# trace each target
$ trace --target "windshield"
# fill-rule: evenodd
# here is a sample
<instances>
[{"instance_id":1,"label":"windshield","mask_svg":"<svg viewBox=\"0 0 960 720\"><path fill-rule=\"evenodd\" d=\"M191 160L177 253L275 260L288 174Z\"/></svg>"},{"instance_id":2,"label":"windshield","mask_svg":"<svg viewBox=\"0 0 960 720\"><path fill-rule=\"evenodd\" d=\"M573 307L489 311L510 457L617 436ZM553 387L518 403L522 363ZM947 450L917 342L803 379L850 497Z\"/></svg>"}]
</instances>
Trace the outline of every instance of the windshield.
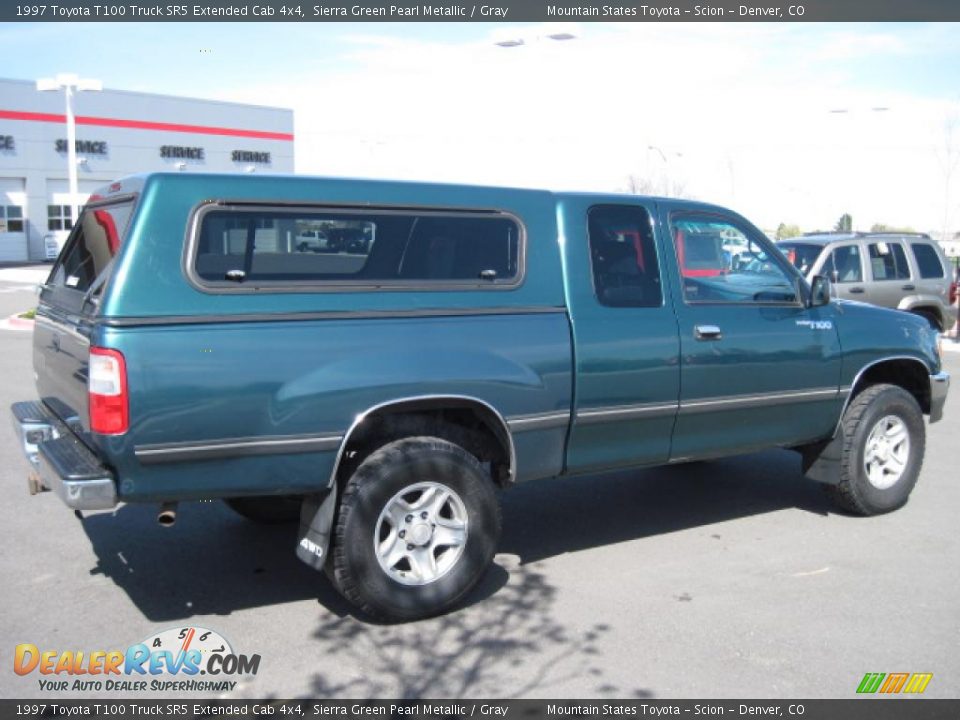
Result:
<instances>
[{"instance_id":1,"label":"windshield","mask_svg":"<svg viewBox=\"0 0 960 720\"><path fill-rule=\"evenodd\" d=\"M781 242L776 245L783 253L786 257L803 275L807 275L810 270L822 251L823 246L817 244L793 242Z\"/></svg>"}]
</instances>

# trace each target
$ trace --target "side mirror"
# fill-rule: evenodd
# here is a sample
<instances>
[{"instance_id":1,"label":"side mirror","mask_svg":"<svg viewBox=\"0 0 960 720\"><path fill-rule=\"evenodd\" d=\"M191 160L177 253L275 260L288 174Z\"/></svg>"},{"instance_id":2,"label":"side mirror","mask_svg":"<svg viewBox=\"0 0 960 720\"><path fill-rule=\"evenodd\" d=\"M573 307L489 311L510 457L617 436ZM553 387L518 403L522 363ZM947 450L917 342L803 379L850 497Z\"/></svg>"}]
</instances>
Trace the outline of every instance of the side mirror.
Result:
<instances>
[{"instance_id":1,"label":"side mirror","mask_svg":"<svg viewBox=\"0 0 960 720\"><path fill-rule=\"evenodd\" d=\"M817 307L829 304L832 292L830 280L826 276L818 275L812 279L809 303L809 307Z\"/></svg>"}]
</instances>

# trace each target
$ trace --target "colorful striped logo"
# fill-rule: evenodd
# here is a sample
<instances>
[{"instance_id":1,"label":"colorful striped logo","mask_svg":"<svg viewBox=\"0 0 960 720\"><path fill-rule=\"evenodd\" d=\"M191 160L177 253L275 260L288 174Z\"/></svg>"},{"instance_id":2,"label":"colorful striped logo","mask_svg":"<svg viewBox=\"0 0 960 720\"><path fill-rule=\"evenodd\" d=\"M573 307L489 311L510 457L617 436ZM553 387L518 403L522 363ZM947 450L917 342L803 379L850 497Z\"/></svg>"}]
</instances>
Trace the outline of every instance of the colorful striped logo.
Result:
<instances>
[{"instance_id":1,"label":"colorful striped logo","mask_svg":"<svg viewBox=\"0 0 960 720\"><path fill-rule=\"evenodd\" d=\"M887 694L907 693L916 694L923 693L933 677L933 673L866 673L860 683L856 691L859 694L872 694L876 693Z\"/></svg>"}]
</instances>

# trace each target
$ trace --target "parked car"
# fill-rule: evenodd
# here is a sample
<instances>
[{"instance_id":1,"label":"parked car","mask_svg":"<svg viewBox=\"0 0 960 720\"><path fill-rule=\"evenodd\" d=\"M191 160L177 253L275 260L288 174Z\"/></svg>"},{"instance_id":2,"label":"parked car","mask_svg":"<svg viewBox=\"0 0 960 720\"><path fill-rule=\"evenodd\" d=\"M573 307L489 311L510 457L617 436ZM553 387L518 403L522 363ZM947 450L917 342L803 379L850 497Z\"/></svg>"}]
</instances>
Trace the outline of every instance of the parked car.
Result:
<instances>
[{"instance_id":1,"label":"parked car","mask_svg":"<svg viewBox=\"0 0 960 720\"><path fill-rule=\"evenodd\" d=\"M172 173L130 177L113 184L84 210L40 294L33 342L37 397L11 407L19 441L30 463L32 491L51 489L78 512L113 509L119 503L157 503L160 524L173 524L179 502L220 499L253 521L299 520L295 553L312 569L324 569L346 599L371 615L399 621L445 612L463 599L491 563L502 527L496 491L536 479L708 459L778 446L797 450L806 476L823 484L841 509L865 515L888 512L905 504L918 478L925 447L924 413L935 423L942 415L950 377L941 368L937 334L923 317L831 299L830 279L818 274L808 283L764 235L740 215L720 207L682 200L399 182ZM300 253L292 241L298 227L338 228L339 239L371 239L364 253ZM734 233L745 238L743 269L722 266L722 239ZM541 512L549 513L550 483L543 483Z\"/></svg>"},{"instance_id":2,"label":"parked car","mask_svg":"<svg viewBox=\"0 0 960 720\"><path fill-rule=\"evenodd\" d=\"M302 230L295 236L295 246L298 251L303 252L313 252L318 253L327 249L328 239L326 234L320 230Z\"/></svg>"},{"instance_id":3,"label":"parked car","mask_svg":"<svg viewBox=\"0 0 960 720\"><path fill-rule=\"evenodd\" d=\"M941 333L949 330L956 320L956 314L949 305L956 300L957 284L952 280L950 267L939 244L925 234L907 233L819 233L778 242L780 249L808 280L817 275L827 275L832 281L834 290L839 297L906 311L922 316Z\"/></svg>"}]
</instances>

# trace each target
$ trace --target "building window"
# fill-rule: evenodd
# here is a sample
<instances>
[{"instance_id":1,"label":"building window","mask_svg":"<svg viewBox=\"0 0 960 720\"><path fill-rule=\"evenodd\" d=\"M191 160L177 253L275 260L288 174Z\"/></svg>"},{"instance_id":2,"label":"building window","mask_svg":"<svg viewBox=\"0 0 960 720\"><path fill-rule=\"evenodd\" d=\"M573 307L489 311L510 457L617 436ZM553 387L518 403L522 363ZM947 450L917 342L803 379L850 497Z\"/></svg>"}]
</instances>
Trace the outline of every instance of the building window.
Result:
<instances>
[{"instance_id":1,"label":"building window","mask_svg":"<svg viewBox=\"0 0 960 720\"><path fill-rule=\"evenodd\" d=\"M0 205L0 231L11 232L23 232L24 228L23 213L23 208L19 206L13 205L4 206Z\"/></svg>"},{"instance_id":2,"label":"building window","mask_svg":"<svg viewBox=\"0 0 960 720\"><path fill-rule=\"evenodd\" d=\"M54 231L59 230L69 230L73 228L72 208L68 205L48 205L48 230Z\"/></svg>"}]
</instances>

